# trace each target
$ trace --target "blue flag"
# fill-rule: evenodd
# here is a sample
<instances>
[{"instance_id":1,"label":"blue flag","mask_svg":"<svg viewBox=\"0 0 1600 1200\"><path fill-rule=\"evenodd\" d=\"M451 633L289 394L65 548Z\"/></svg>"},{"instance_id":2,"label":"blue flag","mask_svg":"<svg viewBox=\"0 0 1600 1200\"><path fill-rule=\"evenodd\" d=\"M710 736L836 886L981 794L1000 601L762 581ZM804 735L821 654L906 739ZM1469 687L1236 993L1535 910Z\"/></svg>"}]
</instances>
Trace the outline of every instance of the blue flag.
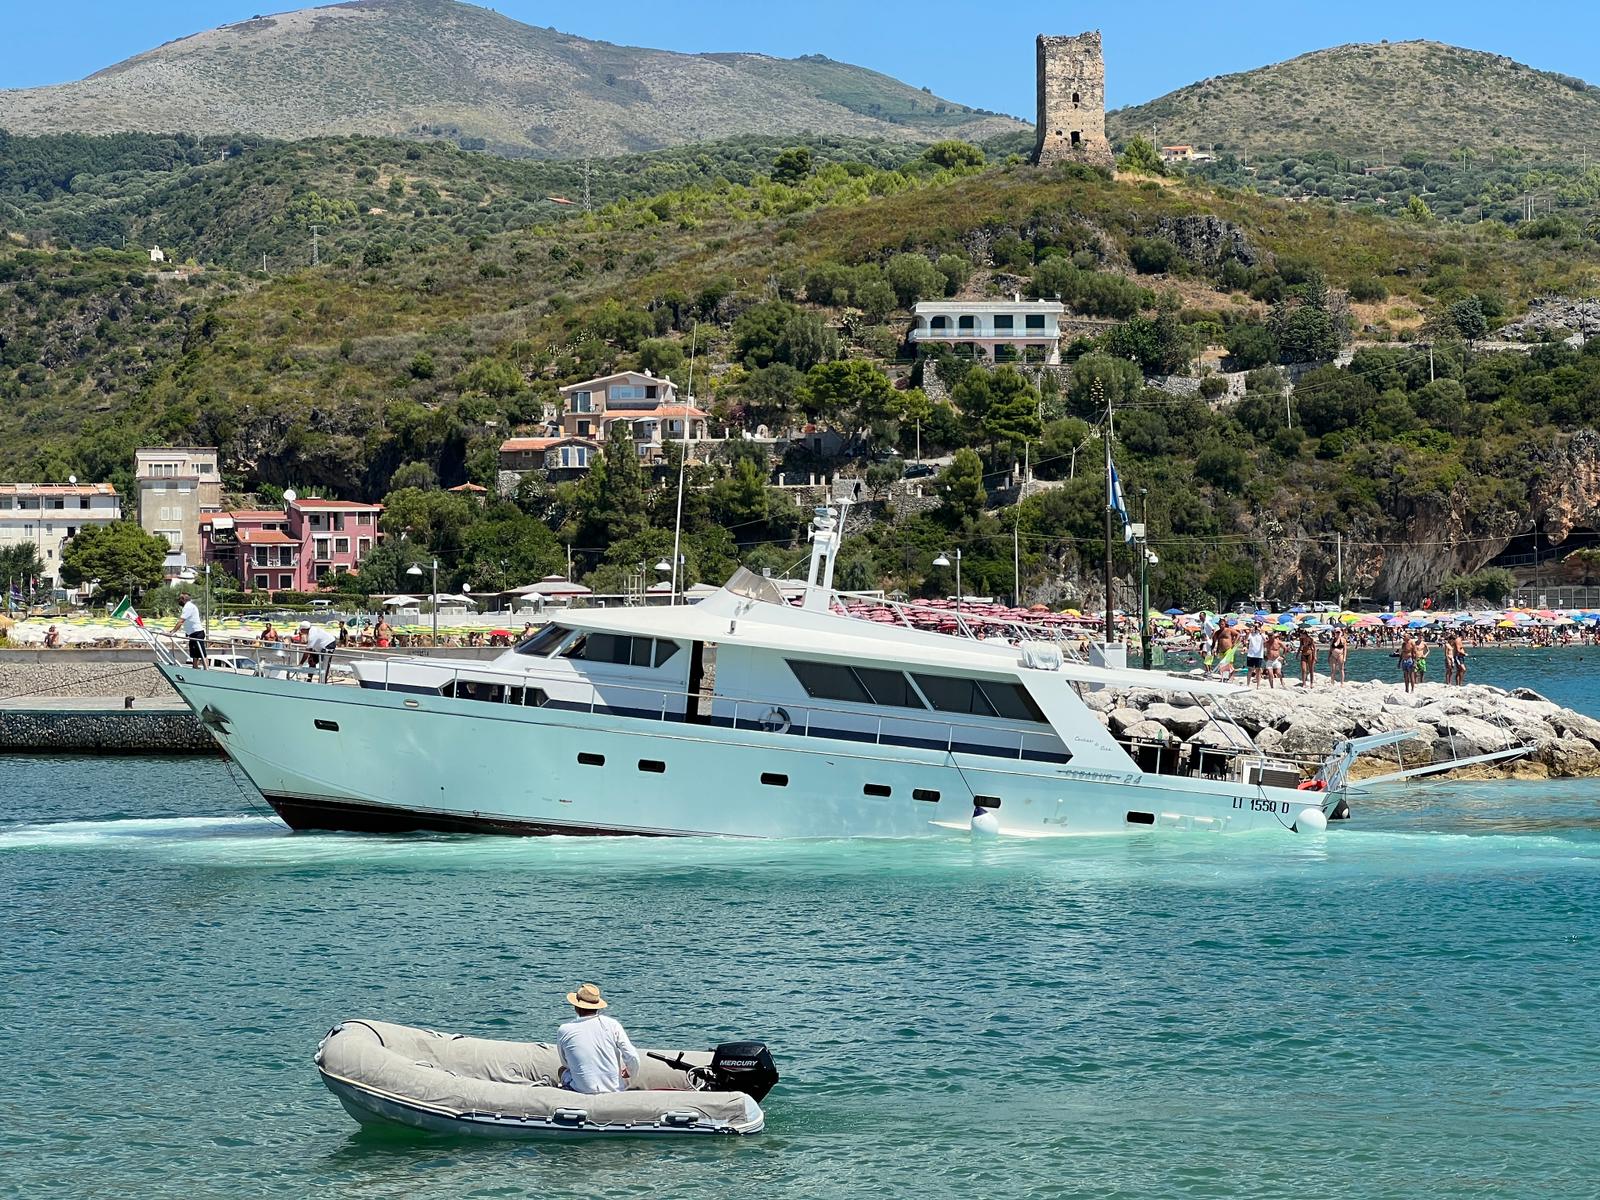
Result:
<instances>
[{"instance_id":1,"label":"blue flag","mask_svg":"<svg viewBox=\"0 0 1600 1200\"><path fill-rule=\"evenodd\" d=\"M1126 508L1120 478L1110 457L1108 446L1107 466L1108 470L1108 504L1117 514L1122 522L1125 543L1133 541L1133 537L1130 520Z\"/></svg>"}]
</instances>

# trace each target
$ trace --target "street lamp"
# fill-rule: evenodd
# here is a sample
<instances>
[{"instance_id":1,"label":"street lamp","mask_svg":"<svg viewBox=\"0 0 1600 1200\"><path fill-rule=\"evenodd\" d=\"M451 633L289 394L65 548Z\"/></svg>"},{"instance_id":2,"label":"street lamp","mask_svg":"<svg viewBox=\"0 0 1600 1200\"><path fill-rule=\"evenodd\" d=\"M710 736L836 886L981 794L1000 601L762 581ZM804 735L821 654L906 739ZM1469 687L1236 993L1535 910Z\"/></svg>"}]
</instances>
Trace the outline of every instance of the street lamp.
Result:
<instances>
[{"instance_id":1,"label":"street lamp","mask_svg":"<svg viewBox=\"0 0 1600 1200\"><path fill-rule=\"evenodd\" d=\"M961 570L962 550L958 547L955 551L956 593L957 616L959 624L962 604L962 598L963 592L961 578ZM934 567L947 567L951 566L951 561L945 553L941 553L933 562Z\"/></svg>"},{"instance_id":2,"label":"street lamp","mask_svg":"<svg viewBox=\"0 0 1600 1200\"><path fill-rule=\"evenodd\" d=\"M437 577L438 563L435 556L431 561L432 581L432 593L431 597L432 617L432 626L431 645L437 647L438 615L438 605L439 599L437 585ZM419 564L413 563L406 571L407 576L421 577L424 573Z\"/></svg>"}]
</instances>

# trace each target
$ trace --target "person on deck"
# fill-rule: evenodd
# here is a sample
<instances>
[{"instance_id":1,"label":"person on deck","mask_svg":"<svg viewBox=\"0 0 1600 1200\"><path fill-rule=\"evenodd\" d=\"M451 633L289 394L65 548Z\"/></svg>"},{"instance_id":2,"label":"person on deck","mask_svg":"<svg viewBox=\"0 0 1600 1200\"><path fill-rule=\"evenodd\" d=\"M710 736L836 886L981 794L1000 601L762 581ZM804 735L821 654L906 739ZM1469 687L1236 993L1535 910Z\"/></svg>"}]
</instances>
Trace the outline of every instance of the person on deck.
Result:
<instances>
[{"instance_id":1,"label":"person on deck","mask_svg":"<svg viewBox=\"0 0 1600 1200\"><path fill-rule=\"evenodd\" d=\"M566 996L567 1002L573 1006L576 1017L560 1026L557 1038L561 1086L580 1093L593 1094L625 1091L630 1077L640 1066L640 1056L621 1024L600 1012L608 1006L596 984L584 984Z\"/></svg>"},{"instance_id":2,"label":"person on deck","mask_svg":"<svg viewBox=\"0 0 1600 1200\"><path fill-rule=\"evenodd\" d=\"M182 592L179 597L182 607L179 619L172 628L173 633L181 631L186 638L190 665L199 669L206 669L206 635L201 615L189 592Z\"/></svg>"},{"instance_id":3,"label":"person on deck","mask_svg":"<svg viewBox=\"0 0 1600 1200\"><path fill-rule=\"evenodd\" d=\"M322 627L313 627L309 621L301 621L300 633L305 645L305 649L300 664L314 670L330 661L332 651L336 643L336 635Z\"/></svg>"}]
</instances>

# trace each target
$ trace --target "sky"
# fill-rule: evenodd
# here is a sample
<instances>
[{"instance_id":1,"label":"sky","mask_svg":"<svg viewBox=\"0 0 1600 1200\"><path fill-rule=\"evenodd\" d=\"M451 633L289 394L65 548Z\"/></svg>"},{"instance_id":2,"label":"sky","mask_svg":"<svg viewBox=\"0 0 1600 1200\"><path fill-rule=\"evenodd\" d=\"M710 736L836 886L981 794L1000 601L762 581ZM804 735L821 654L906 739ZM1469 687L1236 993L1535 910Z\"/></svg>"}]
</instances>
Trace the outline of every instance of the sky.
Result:
<instances>
[{"instance_id":1,"label":"sky","mask_svg":"<svg viewBox=\"0 0 1600 1200\"><path fill-rule=\"evenodd\" d=\"M601 40L689 52L752 51L787 57L815 53L878 70L957 102L1031 118L1034 109L1033 38L1038 33L1071 34L1099 25L1105 39L1109 107L1140 103L1200 79L1252 68L1344 42L1427 38L1509 56L1530 65L1600 82L1600 0L1539 0L1519 5L1481 0L1247 0L1200 5L1191 0L1116 0L1100 5L1051 0L1039 4L993 5L941 0L803 0L784 4L746 0L608 0L600 4L556 4L541 0L494 0L493 9L519 20ZM73 80L166 41L214 26L299 5L269 0L0 0L6 37L0 40L0 87L28 87Z\"/></svg>"}]
</instances>

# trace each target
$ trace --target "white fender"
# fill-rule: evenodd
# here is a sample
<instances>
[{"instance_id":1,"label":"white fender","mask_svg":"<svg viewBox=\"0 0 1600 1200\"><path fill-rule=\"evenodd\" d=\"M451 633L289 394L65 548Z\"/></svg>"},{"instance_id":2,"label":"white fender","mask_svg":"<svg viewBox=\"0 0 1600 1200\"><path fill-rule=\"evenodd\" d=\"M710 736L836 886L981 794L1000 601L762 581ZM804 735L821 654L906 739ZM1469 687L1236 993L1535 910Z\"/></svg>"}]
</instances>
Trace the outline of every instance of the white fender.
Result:
<instances>
[{"instance_id":1,"label":"white fender","mask_svg":"<svg viewBox=\"0 0 1600 1200\"><path fill-rule=\"evenodd\" d=\"M991 809L979 809L972 818L970 827L971 835L975 838L987 838L999 836L1000 827L997 815Z\"/></svg>"},{"instance_id":2,"label":"white fender","mask_svg":"<svg viewBox=\"0 0 1600 1200\"><path fill-rule=\"evenodd\" d=\"M1321 808L1315 807L1307 807L1298 813L1294 823L1291 827L1294 832L1313 834L1326 832L1328 825L1328 818Z\"/></svg>"}]
</instances>

